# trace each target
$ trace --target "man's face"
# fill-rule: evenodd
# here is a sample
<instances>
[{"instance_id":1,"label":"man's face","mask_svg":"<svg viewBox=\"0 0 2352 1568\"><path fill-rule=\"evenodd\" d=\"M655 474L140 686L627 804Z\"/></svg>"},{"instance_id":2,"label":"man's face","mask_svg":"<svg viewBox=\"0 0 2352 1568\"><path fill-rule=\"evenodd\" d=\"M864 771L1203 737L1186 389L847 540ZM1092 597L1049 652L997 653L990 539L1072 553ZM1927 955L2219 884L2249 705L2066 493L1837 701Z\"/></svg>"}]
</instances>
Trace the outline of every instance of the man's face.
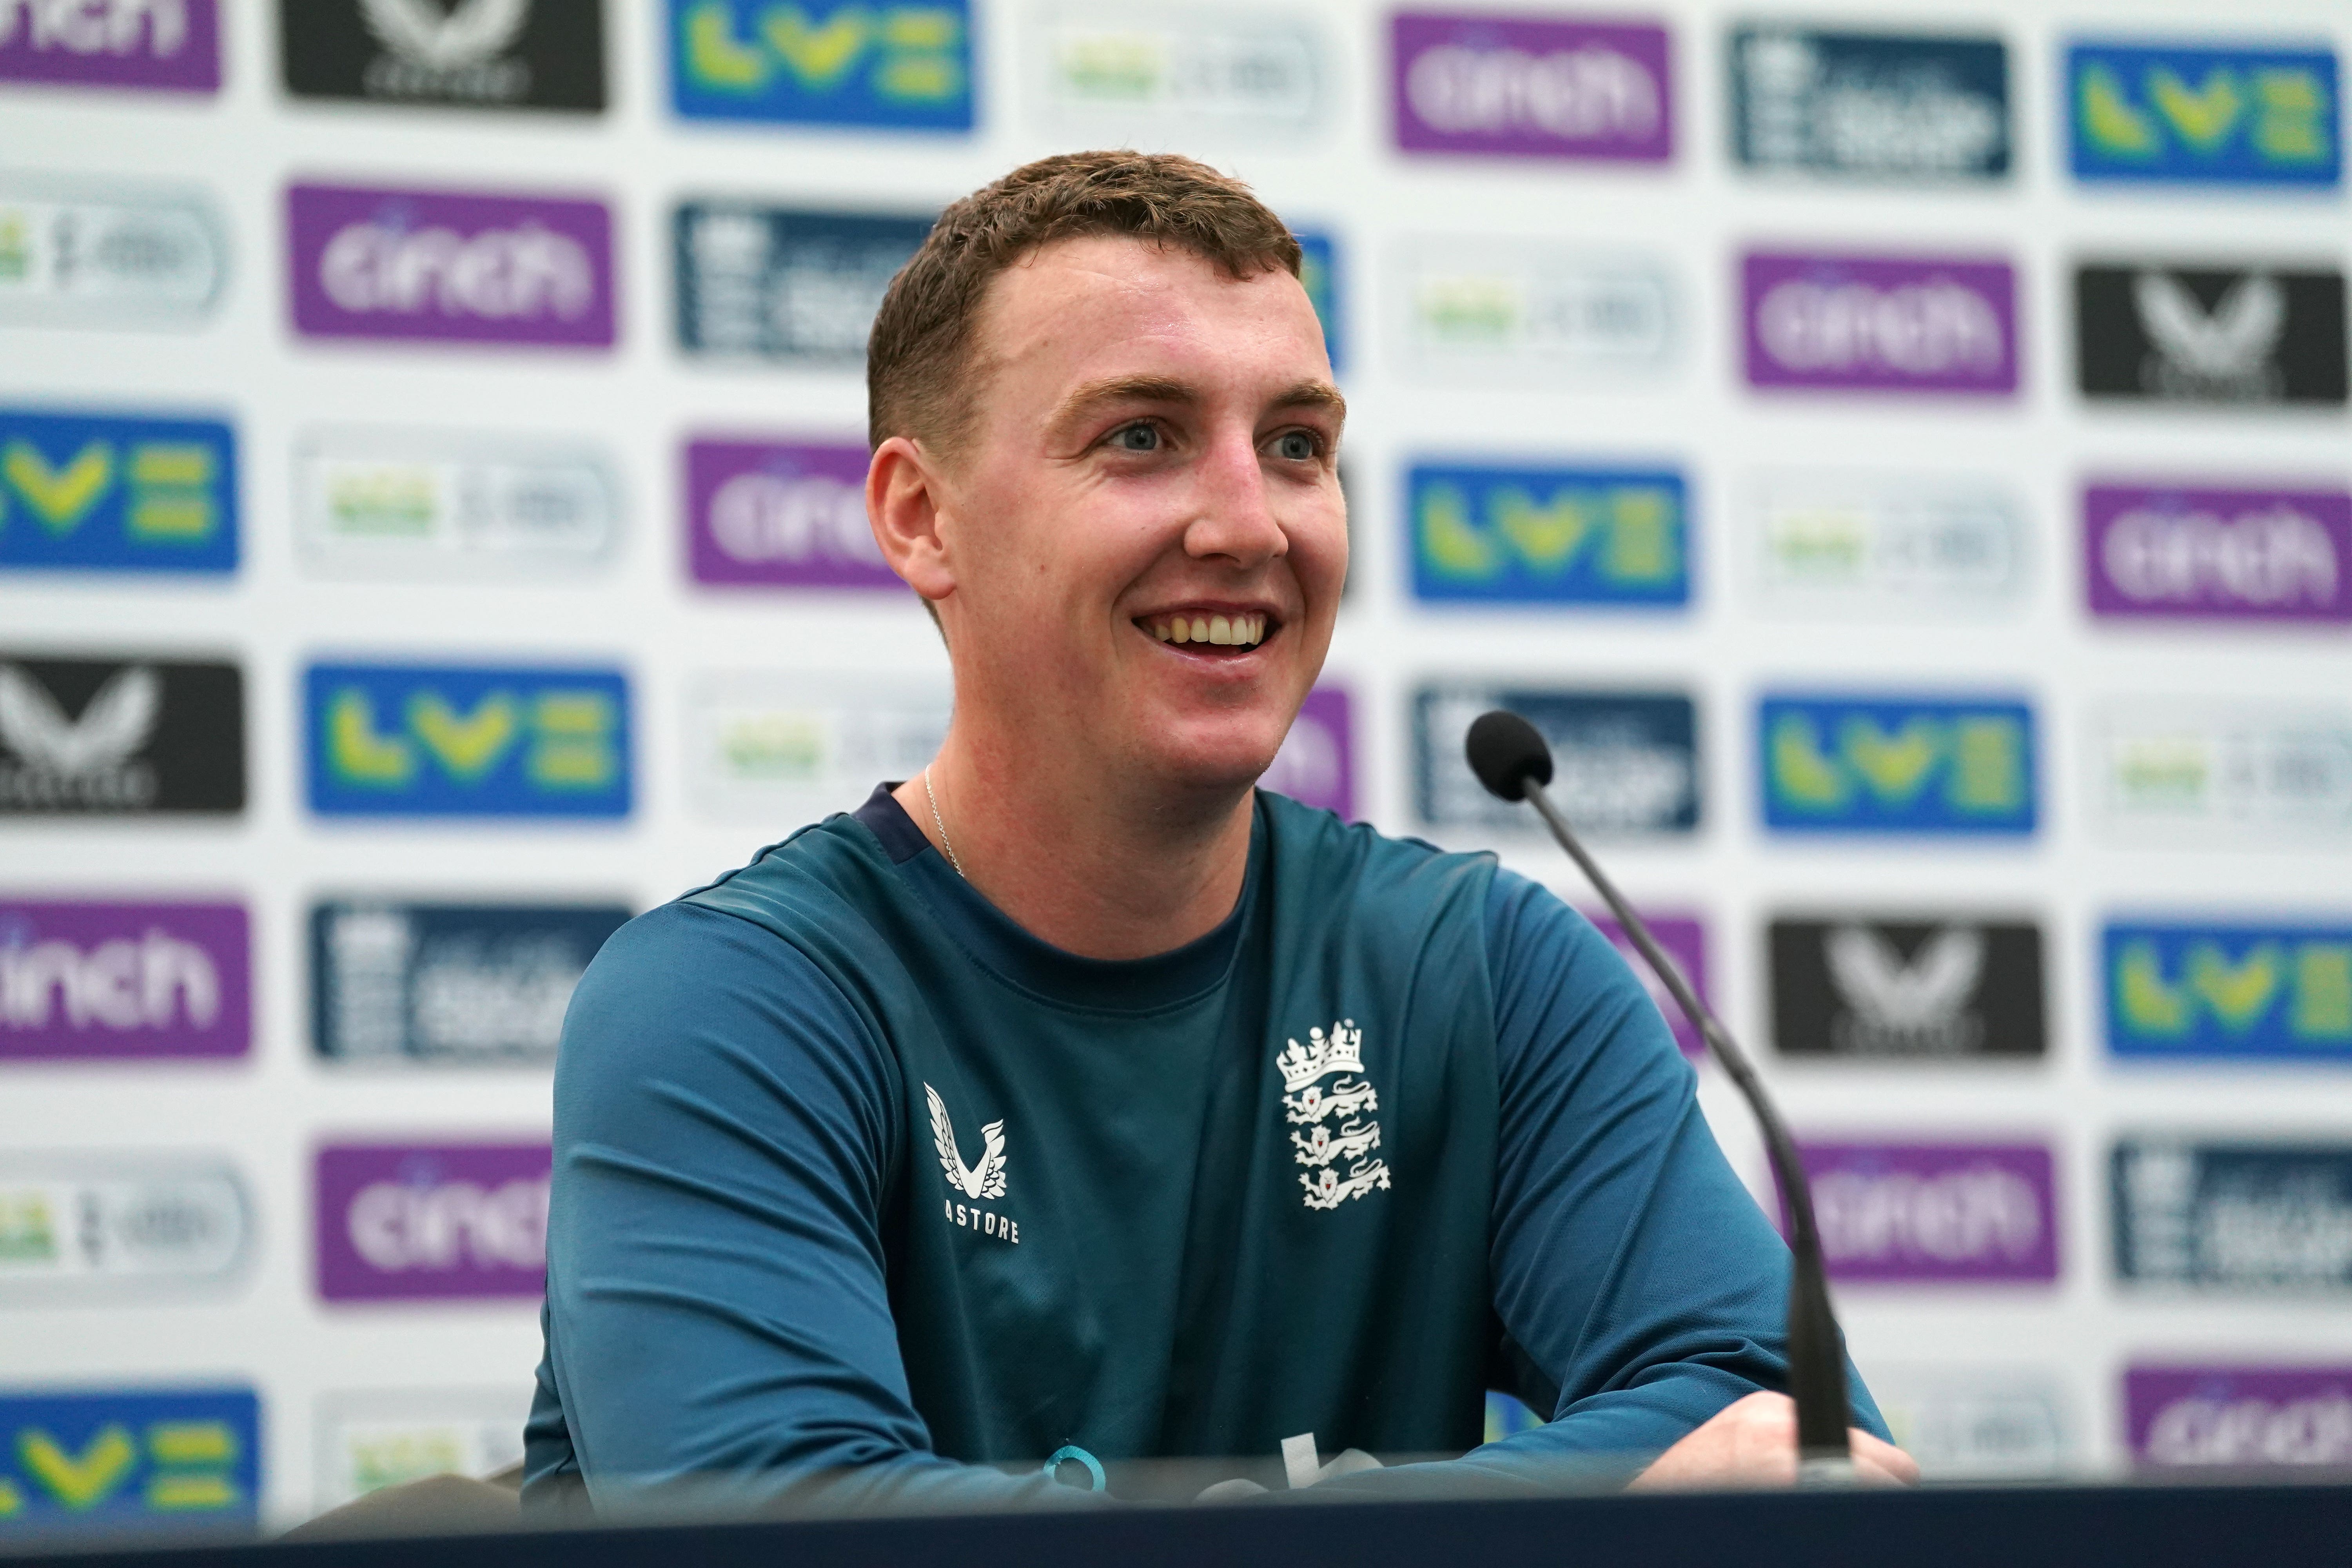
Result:
<instances>
[{"instance_id":1,"label":"man's face","mask_svg":"<svg viewBox=\"0 0 2352 1568\"><path fill-rule=\"evenodd\" d=\"M1346 566L1348 535L1335 463L1343 416L1318 321L1300 283L1281 270L1237 280L1192 253L1119 237L1093 237L1051 244L992 281L975 332L972 419L963 449L947 464L938 525L955 589L940 605L956 668L960 707L978 703L1022 728L1045 760L1150 772L1155 781L1208 789L1252 782L1272 760L1326 656Z\"/></svg>"}]
</instances>

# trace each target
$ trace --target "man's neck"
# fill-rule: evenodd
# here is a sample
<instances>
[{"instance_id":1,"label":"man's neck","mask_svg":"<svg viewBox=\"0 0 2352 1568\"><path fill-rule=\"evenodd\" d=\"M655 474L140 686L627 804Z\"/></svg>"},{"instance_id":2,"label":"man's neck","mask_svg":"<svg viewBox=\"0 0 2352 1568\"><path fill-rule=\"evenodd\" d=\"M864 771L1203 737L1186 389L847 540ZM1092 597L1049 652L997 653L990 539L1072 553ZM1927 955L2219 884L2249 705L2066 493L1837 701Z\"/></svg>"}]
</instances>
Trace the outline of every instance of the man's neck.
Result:
<instances>
[{"instance_id":1,"label":"man's neck","mask_svg":"<svg viewBox=\"0 0 2352 1568\"><path fill-rule=\"evenodd\" d=\"M1004 749L951 731L927 775L919 774L898 786L893 796L937 848L951 857L975 889L1032 935L1066 952L1096 959L1131 960L1165 952L1207 934L1232 913L1243 888L1251 837L1253 791L1133 795L1097 779L1055 777Z\"/></svg>"}]
</instances>

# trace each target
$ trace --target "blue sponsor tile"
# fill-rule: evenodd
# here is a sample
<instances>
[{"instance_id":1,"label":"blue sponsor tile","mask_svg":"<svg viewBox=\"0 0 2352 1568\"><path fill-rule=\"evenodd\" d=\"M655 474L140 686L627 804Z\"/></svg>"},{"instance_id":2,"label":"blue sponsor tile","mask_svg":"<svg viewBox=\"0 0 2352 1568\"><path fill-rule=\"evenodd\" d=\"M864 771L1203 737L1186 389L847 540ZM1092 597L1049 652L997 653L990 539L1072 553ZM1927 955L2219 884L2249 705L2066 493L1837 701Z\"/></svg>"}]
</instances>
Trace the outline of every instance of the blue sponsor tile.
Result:
<instances>
[{"instance_id":1,"label":"blue sponsor tile","mask_svg":"<svg viewBox=\"0 0 2352 1568\"><path fill-rule=\"evenodd\" d=\"M2215 924L2111 921L2103 931L2101 954L2107 1044L2111 1054L2141 1059L2254 1058L2352 1065L2352 925Z\"/></svg>"},{"instance_id":2,"label":"blue sponsor tile","mask_svg":"<svg viewBox=\"0 0 2352 1568\"><path fill-rule=\"evenodd\" d=\"M1315 230L1301 230L1294 233L1302 251L1300 280L1313 306L1325 337L1328 355L1334 374L1343 372L1343 289L1338 244L1329 234Z\"/></svg>"},{"instance_id":3,"label":"blue sponsor tile","mask_svg":"<svg viewBox=\"0 0 2352 1568\"><path fill-rule=\"evenodd\" d=\"M2068 48L2065 79L2072 170L2078 180L2335 188L2340 184L2342 161L2338 64L2334 51L2082 43Z\"/></svg>"},{"instance_id":4,"label":"blue sponsor tile","mask_svg":"<svg viewBox=\"0 0 2352 1568\"><path fill-rule=\"evenodd\" d=\"M88 1536L143 1531L184 1532L213 1526L249 1530L257 1522L261 1458L258 1400L246 1388L133 1389L0 1392L0 1543L65 1534Z\"/></svg>"},{"instance_id":5,"label":"blue sponsor tile","mask_svg":"<svg viewBox=\"0 0 2352 1568\"><path fill-rule=\"evenodd\" d=\"M1769 695L1759 706L1759 783L1765 825L1775 832L2031 836L2037 826L2034 720L2028 705L2004 697L1979 700L1884 696Z\"/></svg>"},{"instance_id":6,"label":"blue sponsor tile","mask_svg":"<svg viewBox=\"0 0 2352 1568\"><path fill-rule=\"evenodd\" d=\"M1466 465L1416 465L1407 482L1408 534L1415 596L1426 601L1466 601L1573 605L1685 606L1690 601L1691 534L1685 482L1673 470L1508 468Z\"/></svg>"},{"instance_id":7,"label":"blue sponsor tile","mask_svg":"<svg viewBox=\"0 0 2352 1568\"><path fill-rule=\"evenodd\" d=\"M237 485L235 435L223 421L37 412L0 408L0 568L109 572L231 574L238 564Z\"/></svg>"},{"instance_id":8,"label":"blue sponsor tile","mask_svg":"<svg viewBox=\"0 0 2352 1568\"><path fill-rule=\"evenodd\" d=\"M668 0L667 17L674 108L682 118L968 132L975 123L973 17L970 0L906 0L894 4L795 4L786 0Z\"/></svg>"}]
</instances>

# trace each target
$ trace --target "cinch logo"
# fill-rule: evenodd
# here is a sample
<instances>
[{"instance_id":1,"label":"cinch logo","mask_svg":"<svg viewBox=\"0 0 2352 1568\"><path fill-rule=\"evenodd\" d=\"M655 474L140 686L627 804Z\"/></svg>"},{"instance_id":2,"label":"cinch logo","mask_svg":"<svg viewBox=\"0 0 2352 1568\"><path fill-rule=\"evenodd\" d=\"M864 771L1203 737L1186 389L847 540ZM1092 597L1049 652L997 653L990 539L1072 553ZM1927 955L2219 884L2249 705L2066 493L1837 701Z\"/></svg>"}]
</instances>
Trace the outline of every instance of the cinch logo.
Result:
<instances>
[{"instance_id":1,"label":"cinch logo","mask_svg":"<svg viewBox=\"0 0 2352 1568\"><path fill-rule=\"evenodd\" d=\"M2150 1468L2226 1468L2246 1469L2288 1467L2352 1468L2352 1367L2338 1365L2129 1366L2125 1375L2127 1441L2136 1460Z\"/></svg>"},{"instance_id":2,"label":"cinch logo","mask_svg":"<svg viewBox=\"0 0 2352 1568\"><path fill-rule=\"evenodd\" d=\"M114 192L93 181L11 177L0 182L0 321L72 326L184 327L201 321L215 302L226 264L219 224L208 196L184 186L127 186Z\"/></svg>"},{"instance_id":3,"label":"cinch logo","mask_svg":"<svg viewBox=\"0 0 2352 1568\"><path fill-rule=\"evenodd\" d=\"M2345 284L2338 270L2086 265L2075 274L2079 387L2086 396L2225 404L2345 404L2347 396Z\"/></svg>"},{"instance_id":4,"label":"cinch logo","mask_svg":"<svg viewBox=\"0 0 2352 1568\"><path fill-rule=\"evenodd\" d=\"M295 184L287 193L294 322L303 336L610 347L616 339L610 212L600 201Z\"/></svg>"},{"instance_id":5,"label":"cinch logo","mask_svg":"<svg viewBox=\"0 0 2352 1568\"><path fill-rule=\"evenodd\" d=\"M2073 172L2078 179L2334 186L2339 183L2341 162L2336 58L2333 52L2078 45L2068 49Z\"/></svg>"},{"instance_id":6,"label":"cinch logo","mask_svg":"<svg viewBox=\"0 0 2352 1568\"><path fill-rule=\"evenodd\" d=\"M0 1538L117 1533L129 1529L254 1529L261 1487L259 1405L252 1390L188 1388L110 1391L21 1391L0 1394Z\"/></svg>"},{"instance_id":7,"label":"cinch logo","mask_svg":"<svg viewBox=\"0 0 2352 1568\"><path fill-rule=\"evenodd\" d=\"M2242 926L2113 922L2103 932L2108 1046L2116 1055L2148 1058L2266 1058L2308 1060L2352 1059L2352 927Z\"/></svg>"},{"instance_id":8,"label":"cinch logo","mask_svg":"<svg viewBox=\"0 0 2352 1568\"><path fill-rule=\"evenodd\" d=\"M242 675L235 666L211 662L27 658L0 653L0 815L236 814L245 801Z\"/></svg>"},{"instance_id":9,"label":"cinch logo","mask_svg":"<svg viewBox=\"0 0 2352 1568\"><path fill-rule=\"evenodd\" d=\"M572 992L603 942L631 917L621 905L446 905L340 900L314 905L310 921L313 1047L320 1057L338 1061L464 1063L553 1060Z\"/></svg>"},{"instance_id":10,"label":"cinch logo","mask_svg":"<svg viewBox=\"0 0 2352 1568\"><path fill-rule=\"evenodd\" d=\"M2028 531L2020 503L2003 484L1943 476L1823 472L1766 474L1749 488L1746 507L1758 598L1774 612L1807 616L1835 615L1868 619L1906 619L1922 614L1989 616L2015 605L2026 574Z\"/></svg>"},{"instance_id":11,"label":"cinch logo","mask_svg":"<svg viewBox=\"0 0 2352 1568\"><path fill-rule=\"evenodd\" d=\"M0 80L205 92L217 92L220 81L217 0L0 0Z\"/></svg>"},{"instance_id":12,"label":"cinch logo","mask_svg":"<svg viewBox=\"0 0 2352 1568\"><path fill-rule=\"evenodd\" d=\"M945 685L927 679L834 679L807 676L741 674L713 676L698 683L688 703L689 772L696 795L705 813L719 820L803 823L856 805L879 780L913 777L935 752L946 731L950 704Z\"/></svg>"},{"instance_id":13,"label":"cinch logo","mask_svg":"<svg viewBox=\"0 0 2352 1568\"><path fill-rule=\"evenodd\" d=\"M1463 763L1463 741L1475 717L1491 708L1507 708L1524 716L1541 732L1554 752L1555 777L1550 789L1580 830L1606 834L1690 833L1700 820L1696 710L1689 697L1680 693L1514 689L1475 685L1425 687L1415 698L1416 803L1422 820L1434 826L1476 828L1487 833L1527 833L1528 813L1488 795Z\"/></svg>"},{"instance_id":14,"label":"cinch logo","mask_svg":"<svg viewBox=\"0 0 2352 1568\"><path fill-rule=\"evenodd\" d=\"M1355 816L1350 708L1349 694L1343 689L1322 685L1308 693L1274 762L1258 782L1259 787L1353 820Z\"/></svg>"},{"instance_id":15,"label":"cinch logo","mask_svg":"<svg viewBox=\"0 0 2352 1568\"><path fill-rule=\"evenodd\" d=\"M1685 1056L1696 1061L1706 1054L1706 1043L1617 921L1605 912L1585 910L1586 917L1620 953L1660 1014ZM1704 923L1695 916L1658 915L1643 912L1658 946L1676 963L1702 1002L1709 1002Z\"/></svg>"},{"instance_id":16,"label":"cinch logo","mask_svg":"<svg viewBox=\"0 0 2352 1568\"><path fill-rule=\"evenodd\" d=\"M2251 620L2352 621L2352 495L2346 492L2094 486L2084 490L2084 518L2089 608L2097 616L2189 616Z\"/></svg>"},{"instance_id":17,"label":"cinch logo","mask_svg":"<svg viewBox=\"0 0 2352 1568\"><path fill-rule=\"evenodd\" d=\"M1857 1144L1807 1142L1799 1154L1811 1185L1825 1262L1832 1279L1853 1282L2054 1282L2059 1276L2053 1155L2040 1144ZM1785 1194L1781 1197L1783 1232L1789 1224Z\"/></svg>"},{"instance_id":18,"label":"cinch logo","mask_svg":"<svg viewBox=\"0 0 2352 1568\"><path fill-rule=\"evenodd\" d=\"M2352 829L2352 714L2342 708L2151 699L2110 702L2095 722L2093 752L2100 795L2111 826L2128 833L2159 834L2168 847L2235 840L2309 845L2316 837L2340 837ZM2183 839L2183 828L2195 830L2199 837Z\"/></svg>"},{"instance_id":19,"label":"cinch logo","mask_svg":"<svg viewBox=\"0 0 2352 1568\"><path fill-rule=\"evenodd\" d=\"M618 490L608 455L601 449L465 436L385 430L337 430L311 435L299 447L295 462L297 521L307 553L324 571L358 575L504 574L530 568L579 570L610 554L621 528Z\"/></svg>"},{"instance_id":20,"label":"cinch logo","mask_svg":"<svg viewBox=\"0 0 2352 1568\"><path fill-rule=\"evenodd\" d=\"M1087 126L1128 131L1149 145L1196 135L1298 136L1314 132L1327 111L1330 53L1316 21L1271 5L1243 12L1183 5L1126 7L1093 2L1041 6L1028 42L1046 117L1076 132Z\"/></svg>"},{"instance_id":21,"label":"cinch logo","mask_svg":"<svg viewBox=\"0 0 2352 1568\"><path fill-rule=\"evenodd\" d=\"M602 111L604 105L603 0L279 0L282 66L288 91L303 98Z\"/></svg>"},{"instance_id":22,"label":"cinch logo","mask_svg":"<svg viewBox=\"0 0 2352 1568\"><path fill-rule=\"evenodd\" d=\"M872 322L890 282L928 236L934 219L713 203L684 203L676 211L674 229L679 344L688 353L757 356L798 363L808 368L855 368L862 363Z\"/></svg>"},{"instance_id":23,"label":"cinch logo","mask_svg":"<svg viewBox=\"0 0 2352 1568\"><path fill-rule=\"evenodd\" d=\"M238 1268L252 1226L243 1182L224 1161L110 1154L92 1159L67 1156L0 1157L0 1300L40 1303L64 1298L120 1297L125 1292L218 1283Z\"/></svg>"},{"instance_id":24,"label":"cinch logo","mask_svg":"<svg viewBox=\"0 0 2352 1568\"><path fill-rule=\"evenodd\" d=\"M310 808L327 816L626 816L631 805L628 698L625 677L609 669L317 664L305 676Z\"/></svg>"},{"instance_id":25,"label":"cinch logo","mask_svg":"<svg viewBox=\"0 0 2352 1568\"><path fill-rule=\"evenodd\" d=\"M969 0L907 0L895 4L797 4L791 0L669 0L674 104L681 117L969 132L973 123L971 14Z\"/></svg>"},{"instance_id":26,"label":"cinch logo","mask_svg":"<svg viewBox=\"0 0 2352 1568\"><path fill-rule=\"evenodd\" d=\"M1393 272L1400 284L1390 314L1402 326L1404 356L1418 376L1491 385L1502 381L1552 383L1602 375L1655 372L1665 366L1674 345L1671 281L1658 266L1634 257L1590 255L1507 240L1471 244L1446 239L1412 242L1402 250Z\"/></svg>"},{"instance_id":27,"label":"cinch logo","mask_svg":"<svg viewBox=\"0 0 2352 1568\"><path fill-rule=\"evenodd\" d=\"M1535 469L1426 465L1413 467L1408 478L1414 591L1420 599L1605 605L1684 605L1690 600L1688 524L1685 481L1677 472L1605 469Z\"/></svg>"},{"instance_id":28,"label":"cinch logo","mask_svg":"<svg viewBox=\"0 0 2352 1568\"><path fill-rule=\"evenodd\" d=\"M1784 26L1736 28L1731 40L1735 156L1748 167L1873 178L2005 178L2011 163L2008 68L2005 46L1997 39L1834 32Z\"/></svg>"},{"instance_id":29,"label":"cinch logo","mask_svg":"<svg viewBox=\"0 0 2352 1568\"><path fill-rule=\"evenodd\" d=\"M1836 921L1775 919L1769 928L1774 1046L1783 1056L1928 1060L1979 1057L2041 1057L2047 1051L2041 932L2032 922L1957 920L1935 921L1853 918Z\"/></svg>"},{"instance_id":30,"label":"cinch logo","mask_svg":"<svg viewBox=\"0 0 2352 1568\"><path fill-rule=\"evenodd\" d=\"M1671 79L1668 36L1663 26L1603 25L1515 16L1399 12L1391 19L1396 144L1408 152L1664 163L1672 153Z\"/></svg>"},{"instance_id":31,"label":"cinch logo","mask_svg":"<svg viewBox=\"0 0 2352 1568\"><path fill-rule=\"evenodd\" d=\"M2125 1138L2114 1146L2112 1171L2116 1270L2122 1280L2213 1286L2267 1293L2299 1288L2341 1291L2352 1287L2352 1145L2195 1142L2174 1138Z\"/></svg>"},{"instance_id":32,"label":"cinch logo","mask_svg":"<svg viewBox=\"0 0 2352 1568\"><path fill-rule=\"evenodd\" d=\"M1758 253L1743 258L1746 376L1752 386L2013 395L2019 385L2013 270L2006 262Z\"/></svg>"},{"instance_id":33,"label":"cinch logo","mask_svg":"<svg viewBox=\"0 0 2352 1568\"><path fill-rule=\"evenodd\" d=\"M319 1151L314 1167L318 1289L322 1300L344 1302L457 1299L537 1299L544 1293L546 1231L551 1163L551 1147L541 1144L332 1145Z\"/></svg>"},{"instance_id":34,"label":"cinch logo","mask_svg":"<svg viewBox=\"0 0 2352 1568\"><path fill-rule=\"evenodd\" d=\"M883 559L866 517L864 487L869 457L864 442L816 443L698 439L688 443L686 457L690 571L695 581L712 584L903 590L904 585Z\"/></svg>"},{"instance_id":35,"label":"cinch logo","mask_svg":"<svg viewBox=\"0 0 2352 1568\"><path fill-rule=\"evenodd\" d=\"M31 902L0 900L0 1061L242 1057L250 1048L247 917L243 906L227 904Z\"/></svg>"},{"instance_id":36,"label":"cinch logo","mask_svg":"<svg viewBox=\"0 0 2352 1568\"><path fill-rule=\"evenodd\" d=\"M0 568L234 573L238 560L236 449L232 429L223 422L57 415L0 408Z\"/></svg>"},{"instance_id":37,"label":"cinch logo","mask_svg":"<svg viewBox=\"0 0 2352 1568\"><path fill-rule=\"evenodd\" d=\"M2035 754L2032 714L2021 701L1791 696L1766 696L1759 707L1764 823L1774 831L2032 835L2036 826Z\"/></svg>"}]
</instances>

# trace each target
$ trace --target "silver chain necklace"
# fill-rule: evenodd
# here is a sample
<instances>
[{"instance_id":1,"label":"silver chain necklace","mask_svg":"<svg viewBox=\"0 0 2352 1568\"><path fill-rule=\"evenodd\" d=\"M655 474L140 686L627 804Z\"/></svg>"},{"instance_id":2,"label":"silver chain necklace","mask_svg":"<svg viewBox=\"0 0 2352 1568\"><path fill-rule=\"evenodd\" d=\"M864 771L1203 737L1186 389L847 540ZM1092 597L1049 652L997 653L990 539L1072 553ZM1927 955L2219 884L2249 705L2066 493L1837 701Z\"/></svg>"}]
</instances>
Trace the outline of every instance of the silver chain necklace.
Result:
<instances>
[{"instance_id":1,"label":"silver chain necklace","mask_svg":"<svg viewBox=\"0 0 2352 1568\"><path fill-rule=\"evenodd\" d=\"M930 780L929 764L922 774L927 800L947 857L960 879L965 878L961 867L941 817Z\"/></svg>"}]
</instances>

